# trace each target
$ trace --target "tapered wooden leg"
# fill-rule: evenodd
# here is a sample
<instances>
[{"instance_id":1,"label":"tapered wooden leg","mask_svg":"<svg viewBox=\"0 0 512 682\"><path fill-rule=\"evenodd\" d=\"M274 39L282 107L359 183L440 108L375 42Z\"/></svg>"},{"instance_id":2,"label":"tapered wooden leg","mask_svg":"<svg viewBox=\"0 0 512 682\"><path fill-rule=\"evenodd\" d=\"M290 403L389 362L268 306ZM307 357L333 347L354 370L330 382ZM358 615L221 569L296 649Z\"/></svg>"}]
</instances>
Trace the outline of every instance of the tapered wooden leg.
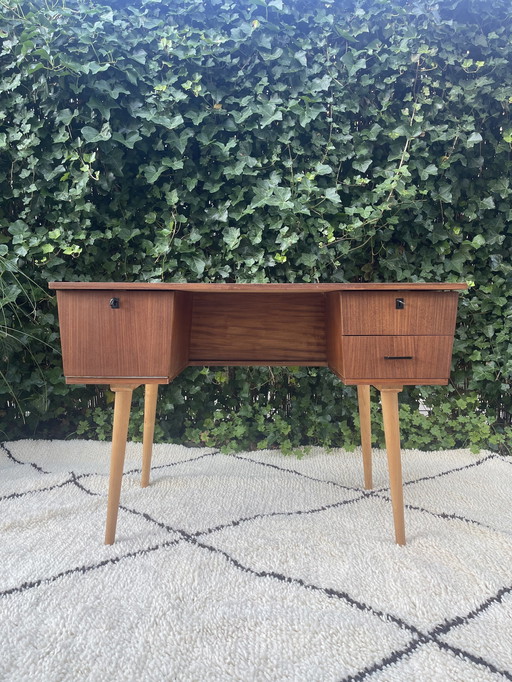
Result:
<instances>
[{"instance_id":1,"label":"tapered wooden leg","mask_svg":"<svg viewBox=\"0 0 512 682\"><path fill-rule=\"evenodd\" d=\"M361 442L363 459L364 483L366 489L372 489L372 459L371 436L370 396L370 385L358 385L357 388L360 423Z\"/></svg>"},{"instance_id":2,"label":"tapered wooden leg","mask_svg":"<svg viewBox=\"0 0 512 682\"><path fill-rule=\"evenodd\" d=\"M151 464L156 412L157 399L158 393L158 384L145 384L145 391L144 418L143 443L142 477L141 478L141 487L147 487L149 483Z\"/></svg>"},{"instance_id":3,"label":"tapered wooden leg","mask_svg":"<svg viewBox=\"0 0 512 682\"><path fill-rule=\"evenodd\" d=\"M400 545L406 545L405 534L403 490L401 460L398 400L398 394L403 387L380 386L381 399L389 473L391 498L393 511L396 543Z\"/></svg>"},{"instance_id":4,"label":"tapered wooden leg","mask_svg":"<svg viewBox=\"0 0 512 682\"><path fill-rule=\"evenodd\" d=\"M133 390L137 386L127 385L123 386L111 386L111 390L115 393L114 418L111 455L106 527L105 532L105 544L114 544L116 528L125 455L128 428Z\"/></svg>"}]
</instances>

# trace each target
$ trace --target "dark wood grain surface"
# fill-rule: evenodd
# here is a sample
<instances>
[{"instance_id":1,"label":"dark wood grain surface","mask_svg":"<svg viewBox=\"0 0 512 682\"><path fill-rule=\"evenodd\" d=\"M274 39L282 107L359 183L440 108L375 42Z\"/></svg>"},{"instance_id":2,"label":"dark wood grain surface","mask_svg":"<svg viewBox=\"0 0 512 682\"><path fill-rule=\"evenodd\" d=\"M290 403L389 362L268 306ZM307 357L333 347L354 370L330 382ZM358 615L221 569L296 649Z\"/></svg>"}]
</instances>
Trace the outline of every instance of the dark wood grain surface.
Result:
<instances>
[{"instance_id":1,"label":"dark wood grain surface","mask_svg":"<svg viewBox=\"0 0 512 682\"><path fill-rule=\"evenodd\" d=\"M190 362L196 364L215 364L219 362L240 364L285 363L291 365L323 365L327 364L325 324L325 296L321 293L274 293L270 296L258 293L247 294L210 292L194 294L190 345Z\"/></svg>"},{"instance_id":2,"label":"dark wood grain surface","mask_svg":"<svg viewBox=\"0 0 512 682\"><path fill-rule=\"evenodd\" d=\"M89 377L111 378L150 377L168 379L171 363L171 343L174 296L173 292L155 292L133 291L127 294L117 291L62 291L58 292L59 304L59 315L64 371L66 377ZM120 304L119 309L112 309L109 302L117 294Z\"/></svg>"},{"instance_id":3,"label":"dark wood grain surface","mask_svg":"<svg viewBox=\"0 0 512 682\"><path fill-rule=\"evenodd\" d=\"M440 335L454 334L457 309L458 294L454 292L436 292L397 290L395 291L365 291L353 292L345 291L341 295L342 334L353 335ZM403 309L397 309L397 299L403 302Z\"/></svg>"},{"instance_id":4,"label":"dark wood grain surface","mask_svg":"<svg viewBox=\"0 0 512 682\"><path fill-rule=\"evenodd\" d=\"M344 336L342 340L342 374L347 379L369 379L377 381L383 379L401 380L430 379L447 380L449 376L453 336Z\"/></svg>"}]
</instances>

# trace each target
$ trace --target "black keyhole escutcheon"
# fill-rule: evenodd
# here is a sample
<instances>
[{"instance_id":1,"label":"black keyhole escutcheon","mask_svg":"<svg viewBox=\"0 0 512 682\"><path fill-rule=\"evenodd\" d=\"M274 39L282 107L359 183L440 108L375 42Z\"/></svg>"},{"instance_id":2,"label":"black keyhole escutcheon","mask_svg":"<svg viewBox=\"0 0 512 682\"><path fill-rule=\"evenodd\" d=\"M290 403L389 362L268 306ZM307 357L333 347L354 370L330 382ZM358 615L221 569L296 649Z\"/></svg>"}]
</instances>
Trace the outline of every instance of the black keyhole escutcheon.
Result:
<instances>
[{"instance_id":1,"label":"black keyhole escutcheon","mask_svg":"<svg viewBox=\"0 0 512 682\"><path fill-rule=\"evenodd\" d=\"M396 298L396 309L399 310L403 310L405 307L405 300L402 298Z\"/></svg>"},{"instance_id":2,"label":"black keyhole escutcheon","mask_svg":"<svg viewBox=\"0 0 512 682\"><path fill-rule=\"evenodd\" d=\"M110 299L110 307L113 309L119 309L120 307L120 302L119 298L115 297L114 297Z\"/></svg>"}]
</instances>

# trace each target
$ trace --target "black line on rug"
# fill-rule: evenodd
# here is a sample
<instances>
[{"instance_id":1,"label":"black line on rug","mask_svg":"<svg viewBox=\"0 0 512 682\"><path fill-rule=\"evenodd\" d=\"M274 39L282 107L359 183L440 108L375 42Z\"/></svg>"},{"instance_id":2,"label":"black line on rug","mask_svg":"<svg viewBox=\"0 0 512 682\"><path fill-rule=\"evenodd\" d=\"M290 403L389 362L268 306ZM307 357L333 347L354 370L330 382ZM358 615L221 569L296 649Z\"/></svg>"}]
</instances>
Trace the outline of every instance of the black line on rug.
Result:
<instances>
[{"instance_id":1,"label":"black line on rug","mask_svg":"<svg viewBox=\"0 0 512 682\"><path fill-rule=\"evenodd\" d=\"M200 531L196 531L192 534L196 537L212 534L229 528L233 528L245 523L261 519L283 516L299 516L319 513L353 503L358 501L363 497L369 496L361 493L360 497L344 500L316 508L301 510L262 513L249 517L244 517Z\"/></svg>"},{"instance_id":2,"label":"black line on rug","mask_svg":"<svg viewBox=\"0 0 512 682\"><path fill-rule=\"evenodd\" d=\"M22 492L14 493L9 494L0 498L0 502L12 499L22 498L28 495L33 495L42 492L46 492L54 490L65 486L69 484L74 482L72 477L65 481L54 485L43 488L39 488Z\"/></svg>"},{"instance_id":3,"label":"black line on rug","mask_svg":"<svg viewBox=\"0 0 512 682\"><path fill-rule=\"evenodd\" d=\"M11 451L6 447L5 443L1 442L0 446L6 453L8 458L15 463L21 465L25 466L25 465L29 466L33 468L40 473L44 474L48 474L51 472L46 471L39 466L35 463L31 462L24 462L15 458Z\"/></svg>"},{"instance_id":4,"label":"black line on rug","mask_svg":"<svg viewBox=\"0 0 512 682\"><path fill-rule=\"evenodd\" d=\"M492 606L498 603L502 603L504 597L512 593L512 586L502 588L494 595L490 597L475 609L464 616L457 616L442 623L432 630L430 634L435 637L444 635L455 628L465 625Z\"/></svg>"},{"instance_id":5,"label":"black line on rug","mask_svg":"<svg viewBox=\"0 0 512 682\"><path fill-rule=\"evenodd\" d=\"M223 524L217 526L202 530L190 532L190 537L198 537L215 533L227 528L236 527L242 524L256 520L280 516L299 516L319 513L357 502L362 498L375 496L375 491L362 491L355 489L360 493L359 497L339 501L317 508L288 511L263 513L257 514L251 517L244 517L232 520ZM182 532L152 517L146 513L120 504L119 509L140 517L151 523L169 531L178 532ZM90 491L77 481L78 478L89 476L91 474L85 474L81 476L77 477L72 474L72 478L67 483L73 483L87 494L97 496L101 494Z\"/></svg>"},{"instance_id":6,"label":"black line on rug","mask_svg":"<svg viewBox=\"0 0 512 682\"><path fill-rule=\"evenodd\" d=\"M445 520L452 520L461 521L466 523L484 528L493 532L506 533L506 531L500 530L476 520L453 513L443 512L436 512L405 502L404 507L409 510L416 511L438 518ZM386 493L375 492L375 495L391 503L391 499L390 496L385 494Z\"/></svg>"},{"instance_id":7,"label":"black line on rug","mask_svg":"<svg viewBox=\"0 0 512 682\"><path fill-rule=\"evenodd\" d=\"M277 470L283 473L289 473L311 481L331 485L353 492L361 492L361 488L356 486L348 486L332 480L321 479L304 474L296 470L278 466L269 462L263 462L247 457L243 457L232 453L230 456L239 460L252 463Z\"/></svg>"},{"instance_id":8,"label":"black line on rug","mask_svg":"<svg viewBox=\"0 0 512 682\"><path fill-rule=\"evenodd\" d=\"M146 513L121 505L119 509L134 515L141 517L162 529L179 535L183 540L210 552L220 554L236 567L245 572L256 576L273 578L286 583L296 584L305 588L321 592L330 597L336 597L341 599L363 611L370 613L386 621L390 621L420 637L425 636L416 627L391 614L386 613L356 600L346 593L329 588L320 587L306 582L299 578L288 577L274 572L258 571L244 565L222 549L200 542L194 534L179 528L175 528L155 519ZM106 562L101 562L97 567L103 566ZM129 554L124 556L129 559L133 554ZM176 539L170 544L174 544L180 540ZM156 545L155 549L160 548ZM165 546L164 542L161 547Z\"/></svg>"},{"instance_id":9,"label":"black line on rug","mask_svg":"<svg viewBox=\"0 0 512 682\"><path fill-rule=\"evenodd\" d=\"M431 642L440 648L458 657L462 657L472 663L485 668L493 673L502 675L511 680L512 676L509 671L497 668L494 664L466 650L461 649L452 645L439 637L446 634L452 629L466 624L493 605L497 603L502 603L504 596L512 593L512 586L502 588L495 594L465 616L457 616L440 624L417 639L412 641L401 650L395 651L380 662L361 671L356 675L344 678L339 682L359 682L390 665L396 663L413 652L421 645Z\"/></svg>"},{"instance_id":10,"label":"black line on rug","mask_svg":"<svg viewBox=\"0 0 512 682\"><path fill-rule=\"evenodd\" d=\"M444 631L438 626L429 632L425 633L397 616L374 608L351 597L348 593L307 583L300 578L295 578L271 571L258 571L245 565L220 548L206 544L197 540L198 533L190 533L181 529L173 528L154 519L147 514L124 507L119 507L129 512L140 516L164 529L180 534L185 541L207 550L212 553L220 554L237 569L259 578L271 578L285 583L298 585L304 588L320 592L331 598L335 597L344 601L348 604L372 615L386 622L392 622L402 629L406 630L417 637L402 650L396 651L382 661L352 677L346 678L342 682L357 681L362 680L379 671L388 665L397 662L423 644L431 642L458 655L459 651L436 637ZM503 595L512 591L512 587L502 589L473 612L464 617L453 619L455 624L461 624L475 616L486 608L492 603L500 602ZM491 663L468 652L460 650L461 655L468 654L464 657L493 672L504 674ZM451 628L447 626L446 631Z\"/></svg>"},{"instance_id":11,"label":"black line on rug","mask_svg":"<svg viewBox=\"0 0 512 682\"><path fill-rule=\"evenodd\" d=\"M391 665L395 664L415 651L419 646L424 644L428 639L423 636L417 639L413 639L405 648L391 652L388 656L384 657L381 661L370 666L358 672L357 674L342 678L339 682L362 682L367 678Z\"/></svg>"},{"instance_id":12,"label":"black line on rug","mask_svg":"<svg viewBox=\"0 0 512 682\"><path fill-rule=\"evenodd\" d=\"M255 464L275 469L284 473L290 473L306 479L339 487L352 491L361 491L362 489L356 486L349 486L327 479L319 479L302 473L293 469L289 469L272 463L259 461L251 458L233 454L232 456L243 461L248 461ZM445 476L478 466L486 462L491 459L501 458L496 454L490 454L475 462L431 475L408 481L403 482L404 486L413 484L427 480L431 480ZM364 492L369 496L373 494L378 494L386 490L389 490L389 486L380 486Z\"/></svg>"},{"instance_id":13,"label":"black line on rug","mask_svg":"<svg viewBox=\"0 0 512 682\"><path fill-rule=\"evenodd\" d=\"M307 590L319 592L330 598L336 598L361 611L374 616L385 622L392 622L401 629L409 632L420 638L426 636L414 626L405 622L401 618L374 608L367 604L355 599L345 592L337 590L333 588L321 587L298 578L287 576L273 571L259 570L246 566L225 551L217 547L203 543L191 536L188 538L183 538L201 548L215 554L219 554L235 567L240 570L253 576L260 578L270 578L288 584L297 585Z\"/></svg>"},{"instance_id":14,"label":"black line on rug","mask_svg":"<svg viewBox=\"0 0 512 682\"><path fill-rule=\"evenodd\" d=\"M479 466L489 460L498 458L497 454L491 454L475 462L452 469L441 472L433 475L421 477L420 478L408 481L404 481L403 486L414 484L428 480L431 480L449 475L475 467Z\"/></svg>"},{"instance_id":15,"label":"black line on rug","mask_svg":"<svg viewBox=\"0 0 512 682\"><path fill-rule=\"evenodd\" d=\"M91 491L84 486L79 480L83 477L88 477L90 474L77 475L71 470L71 477L69 482L74 484L78 488L87 494L91 496L98 496L103 497L103 494Z\"/></svg>"},{"instance_id":16,"label":"black line on rug","mask_svg":"<svg viewBox=\"0 0 512 682\"><path fill-rule=\"evenodd\" d=\"M16 587L9 588L0 592L0 598L14 594L19 594L31 589L44 585L48 585L62 578L77 574L85 574L109 565L115 565L126 559L132 559L165 548L169 547L180 542L183 538L180 537L160 543L156 545L131 552L104 560L96 564L78 566L70 569L65 570L53 576L42 578L38 580L25 582Z\"/></svg>"},{"instance_id":17,"label":"black line on rug","mask_svg":"<svg viewBox=\"0 0 512 682\"><path fill-rule=\"evenodd\" d=\"M16 492L0 497L0 502L13 499L21 498L28 495L33 495L38 493L47 492L63 487L69 484L73 484L87 494L93 496L102 496L101 493L92 492L80 483L80 479L103 475L93 472L77 474L72 470L66 472L70 477L66 481L42 488L36 488L22 492ZM4 443L0 443L0 447L5 451L9 459L20 465L29 465L41 473L49 475L52 473L44 470L34 463L18 461L7 448ZM184 463L189 463L213 455L220 454L220 450L215 452L205 454L180 462L172 463L151 468L150 470L159 469ZM138 468L123 473L126 475L140 473L142 469Z\"/></svg>"},{"instance_id":18,"label":"black line on rug","mask_svg":"<svg viewBox=\"0 0 512 682\"><path fill-rule=\"evenodd\" d=\"M433 641L442 649L458 657L465 659L473 664L483 667L495 674L501 675L507 679L512 681L512 673L504 669L499 669L492 663L466 650L464 650L449 644L441 640L434 638Z\"/></svg>"},{"instance_id":19,"label":"black line on rug","mask_svg":"<svg viewBox=\"0 0 512 682\"><path fill-rule=\"evenodd\" d=\"M482 667L494 674L498 674L503 676L507 679L512 680L512 674L507 670L498 668L492 663L470 652L448 644L429 635L425 635L417 639L412 640L407 646L400 650L396 650L384 658L379 662L362 670L356 674L342 678L339 682L362 682L376 673L380 672L388 666L396 664L416 651L417 649L425 644L432 643L457 658L461 658L472 664Z\"/></svg>"},{"instance_id":20,"label":"black line on rug","mask_svg":"<svg viewBox=\"0 0 512 682\"><path fill-rule=\"evenodd\" d=\"M156 466L151 466L151 472L161 469L178 466L184 464L188 464L206 458L221 454L220 450L209 453L204 453L196 457L193 457L189 459ZM143 469L140 467L123 472L126 475L140 473Z\"/></svg>"}]
</instances>

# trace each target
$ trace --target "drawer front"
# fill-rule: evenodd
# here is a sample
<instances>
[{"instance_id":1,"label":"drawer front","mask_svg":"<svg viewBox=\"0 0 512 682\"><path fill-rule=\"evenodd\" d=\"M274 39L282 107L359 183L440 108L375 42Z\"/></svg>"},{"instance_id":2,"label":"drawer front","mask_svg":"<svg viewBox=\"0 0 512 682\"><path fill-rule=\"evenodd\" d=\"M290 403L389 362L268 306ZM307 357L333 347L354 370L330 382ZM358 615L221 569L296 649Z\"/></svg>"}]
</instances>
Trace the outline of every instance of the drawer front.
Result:
<instances>
[{"instance_id":1,"label":"drawer front","mask_svg":"<svg viewBox=\"0 0 512 682\"><path fill-rule=\"evenodd\" d=\"M410 336L406 337L396 336L361 336L344 336L342 340L341 354L344 378L349 379L394 379L398 380L423 379L448 379L450 370L453 336Z\"/></svg>"},{"instance_id":2,"label":"drawer front","mask_svg":"<svg viewBox=\"0 0 512 682\"><path fill-rule=\"evenodd\" d=\"M359 292L341 292L341 304L342 334L352 335L454 335L458 296L456 292L404 291L359 291Z\"/></svg>"},{"instance_id":3,"label":"drawer front","mask_svg":"<svg viewBox=\"0 0 512 682\"><path fill-rule=\"evenodd\" d=\"M58 290L58 303L64 371L67 378L166 378L169 373L174 292L157 292L106 290L90 291Z\"/></svg>"}]
</instances>

